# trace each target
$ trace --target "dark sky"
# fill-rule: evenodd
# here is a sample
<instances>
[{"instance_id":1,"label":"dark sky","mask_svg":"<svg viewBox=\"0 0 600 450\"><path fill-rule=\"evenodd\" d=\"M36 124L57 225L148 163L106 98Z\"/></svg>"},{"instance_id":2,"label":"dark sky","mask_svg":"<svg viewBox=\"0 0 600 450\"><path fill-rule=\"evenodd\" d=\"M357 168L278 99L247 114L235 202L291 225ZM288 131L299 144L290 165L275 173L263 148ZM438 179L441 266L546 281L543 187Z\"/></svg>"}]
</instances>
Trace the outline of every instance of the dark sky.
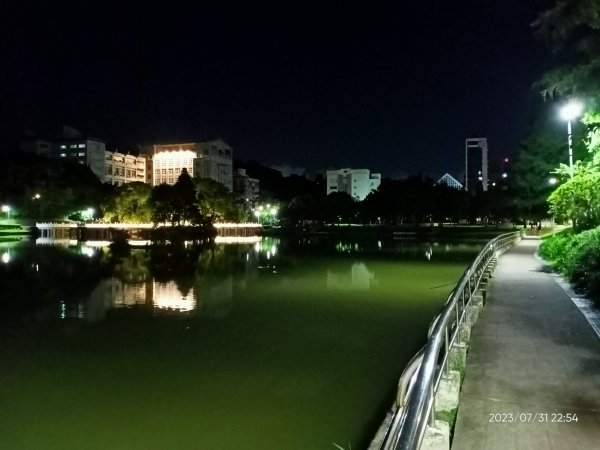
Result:
<instances>
[{"instance_id":1,"label":"dark sky","mask_svg":"<svg viewBox=\"0 0 600 450\"><path fill-rule=\"evenodd\" d=\"M3 59L1 79L2 109L0 129L4 137L27 129L40 131L66 124L106 140L109 149L134 150L141 143L221 137L234 147L234 157L263 163L305 167L311 172L328 168L363 167L391 176L422 171L436 175L449 171L457 175L463 162L464 138L477 135L489 138L490 160L514 153L526 130L536 96L530 85L555 63L551 52L534 37L530 24L539 12L549 7L550 1L499 0L394 2L394 8L384 8L370 2L351 7L343 3L285 2L272 6L224 4L181 8L165 1L158 7L90 6L84 5L73 8L2 6L0 35Z\"/></svg>"}]
</instances>

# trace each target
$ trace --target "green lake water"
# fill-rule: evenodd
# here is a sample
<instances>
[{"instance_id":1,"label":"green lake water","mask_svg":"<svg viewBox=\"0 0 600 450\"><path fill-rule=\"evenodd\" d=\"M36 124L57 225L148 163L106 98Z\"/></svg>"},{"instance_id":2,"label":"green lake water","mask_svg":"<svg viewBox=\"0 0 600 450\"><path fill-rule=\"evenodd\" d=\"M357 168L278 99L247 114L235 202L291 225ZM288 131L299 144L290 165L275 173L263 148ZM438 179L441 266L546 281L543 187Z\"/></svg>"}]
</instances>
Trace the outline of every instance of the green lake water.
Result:
<instances>
[{"instance_id":1,"label":"green lake water","mask_svg":"<svg viewBox=\"0 0 600 450\"><path fill-rule=\"evenodd\" d=\"M2 245L0 268L1 323L0 340L0 448L13 450L88 449L132 450L175 449L337 449L334 444L355 449L365 448L392 402L398 378L409 359L424 343L429 324L467 265L481 248L481 244L421 243L396 241L284 240L264 238L259 242L240 244L217 244L210 248L135 250L128 256L117 257L108 251L79 246Z\"/></svg>"}]
</instances>

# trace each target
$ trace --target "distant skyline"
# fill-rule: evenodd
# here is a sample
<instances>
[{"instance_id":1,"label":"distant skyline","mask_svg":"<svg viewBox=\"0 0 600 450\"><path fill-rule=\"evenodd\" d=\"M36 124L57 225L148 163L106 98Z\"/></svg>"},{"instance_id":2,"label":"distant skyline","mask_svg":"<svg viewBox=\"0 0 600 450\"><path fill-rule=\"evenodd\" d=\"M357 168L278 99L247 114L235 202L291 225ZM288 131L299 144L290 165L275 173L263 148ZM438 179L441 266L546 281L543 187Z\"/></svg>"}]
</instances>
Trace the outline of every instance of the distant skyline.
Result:
<instances>
[{"instance_id":1,"label":"distant skyline","mask_svg":"<svg viewBox=\"0 0 600 450\"><path fill-rule=\"evenodd\" d=\"M110 150L135 151L138 146L157 142L222 138L234 148L234 157L271 166L305 169L309 173L344 167L365 168L393 177L421 172L439 176L447 172L457 176L462 170L465 137L487 137L492 161L514 155L527 130L537 95L530 86L547 70L557 64L555 57L534 35L531 22L554 2L508 0L501 2L471 0L458 2L415 2L388 10L375 6L333 8L316 2L265 7L229 5L196 7L195 11L126 7L114 9L82 5L58 10L55 5L26 10L17 6L4 7L1 31L3 54L1 135L5 137L25 131L59 130L63 123L106 141Z\"/></svg>"}]
</instances>

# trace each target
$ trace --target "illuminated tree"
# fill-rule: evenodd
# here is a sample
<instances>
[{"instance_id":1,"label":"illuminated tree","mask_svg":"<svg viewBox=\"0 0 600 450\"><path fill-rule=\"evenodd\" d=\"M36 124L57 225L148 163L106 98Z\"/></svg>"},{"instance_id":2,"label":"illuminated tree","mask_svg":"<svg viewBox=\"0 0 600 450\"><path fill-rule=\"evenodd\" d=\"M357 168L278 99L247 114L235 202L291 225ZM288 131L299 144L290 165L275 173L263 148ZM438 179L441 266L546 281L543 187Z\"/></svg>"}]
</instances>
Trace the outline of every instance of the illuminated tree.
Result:
<instances>
[{"instance_id":1,"label":"illuminated tree","mask_svg":"<svg viewBox=\"0 0 600 450\"><path fill-rule=\"evenodd\" d=\"M133 182L121 185L115 191L105 202L103 206L104 219L109 222L147 223L152 220L152 207L150 203L150 198L152 191L152 187L146 183L140 182Z\"/></svg>"},{"instance_id":2,"label":"illuminated tree","mask_svg":"<svg viewBox=\"0 0 600 450\"><path fill-rule=\"evenodd\" d=\"M197 199L199 211L204 220L213 221L235 221L239 220L241 213L233 195L229 191L226 186L211 179L198 178L194 178L193 181L197 194Z\"/></svg>"},{"instance_id":3,"label":"illuminated tree","mask_svg":"<svg viewBox=\"0 0 600 450\"><path fill-rule=\"evenodd\" d=\"M573 226L576 232L595 227L600 225L600 113L587 113L582 121L589 127L588 138L586 142L590 156L587 161L577 161L574 167L574 172L572 178L569 166L562 164L554 171L566 181L555 190L548 199L551 212L559 218L573 220Z\"/></svg>"}]
</instances>

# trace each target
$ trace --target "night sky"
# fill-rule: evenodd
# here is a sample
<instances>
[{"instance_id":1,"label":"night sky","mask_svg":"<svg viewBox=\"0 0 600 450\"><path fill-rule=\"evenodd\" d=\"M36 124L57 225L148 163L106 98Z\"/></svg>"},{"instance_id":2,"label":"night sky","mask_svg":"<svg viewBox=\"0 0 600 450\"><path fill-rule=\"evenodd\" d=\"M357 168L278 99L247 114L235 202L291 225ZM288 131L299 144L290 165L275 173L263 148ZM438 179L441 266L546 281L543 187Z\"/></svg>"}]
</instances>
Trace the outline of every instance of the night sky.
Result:
<instances>
[{"instance_id":1,"label":"night sky","mask_svg":"<svg viewBox=\"0 0 600 450\"><path fill-rule=\"evenodd\" d=\"M265 165L287 165L304 168L311 173L329 168L353 167L370 169L394 177L419 172L440 175L448 171L458 176L462 166L465 137L476 136L488 137L491 160L514 154L527 129L537 94L530 85L557 62L551 52L535 37L530 24L552 1L475 0L471 1L399 1L388 9L369 3L351 7L340 1L325 7L323 2L281 3L277 6L226 4L180 9L167 2L159 7L107 7L80 6L68 9L2 7L0 36L3 58L1 78L2 109L0 131L4 137L28 130L47 132L65 124L105 140L110 150L135 151L139 145L168 141L188 141L220 137L234 147L234 157L244 160L254 159Z\"/></svg>"}]
</instances>

